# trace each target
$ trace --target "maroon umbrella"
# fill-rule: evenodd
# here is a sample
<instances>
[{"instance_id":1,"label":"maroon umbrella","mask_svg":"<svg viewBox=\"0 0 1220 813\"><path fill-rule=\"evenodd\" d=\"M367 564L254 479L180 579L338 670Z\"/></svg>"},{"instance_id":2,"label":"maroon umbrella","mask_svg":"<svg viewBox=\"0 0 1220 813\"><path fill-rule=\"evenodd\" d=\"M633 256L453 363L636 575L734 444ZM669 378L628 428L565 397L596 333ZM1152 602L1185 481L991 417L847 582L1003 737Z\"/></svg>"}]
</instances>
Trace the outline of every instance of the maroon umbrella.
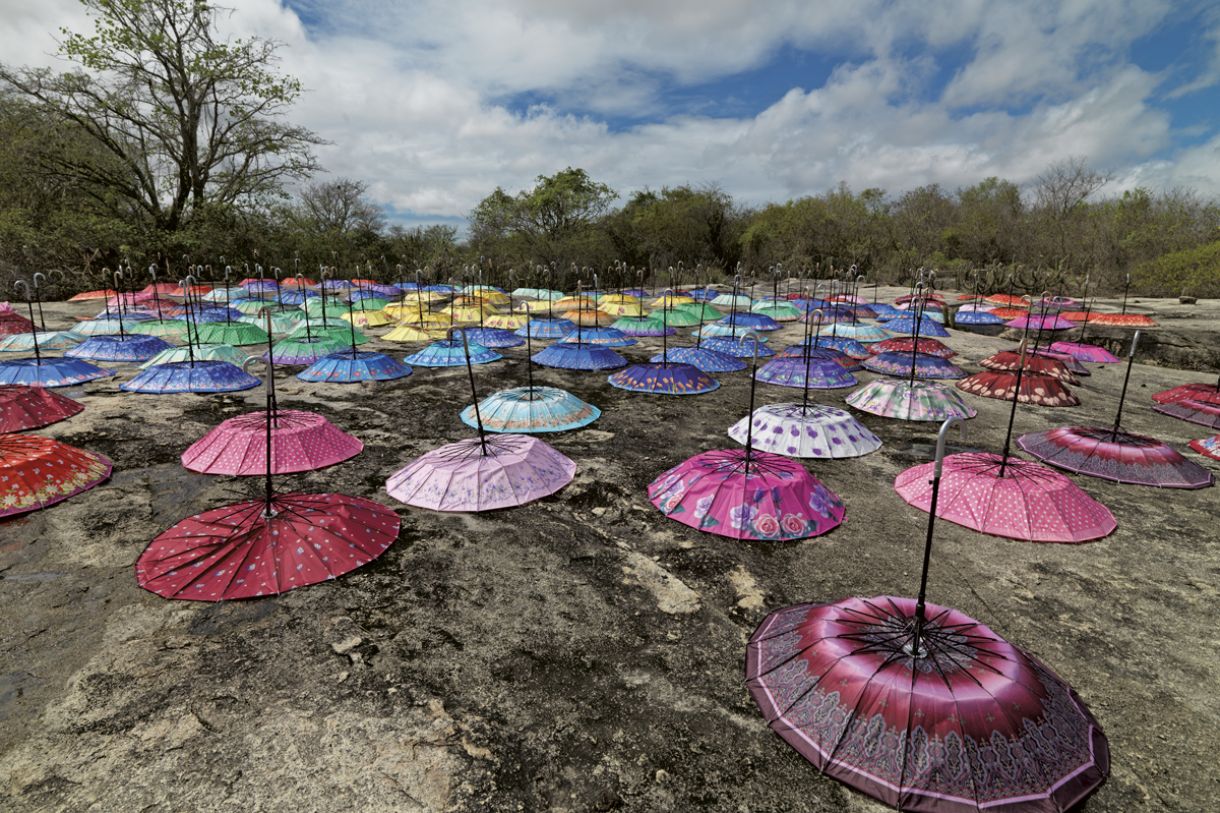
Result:
<instances>
[{"instance_id":1,"label":"maroon umbrella","mask_svg":"<svg viewBox=\"0 0 1220 813\"><path fill-rule=\"evenodd\" d=\"M1011 400L1014 392L1018 392L1018 400L1022 403L1044 406L1078 406L1081 402L1060 380L1046 375L986 370L967 377L956 382L957 388L978 396L1002 400Z\"/></svg>"},{"instance_id":2,"label":"maroon umbrella","mask_svg":"<svg viewBox=\"0 0 1220 813\"><path fill-rule=\"evenodd\" d=\"M981 360L979 365L987 369L1010 372L1016 370L1024 357L1025 370L1027 374L1049 376L1057 379L1066 384L1077 385L1079 381L1061 360L1043 355L1032 353L1027 354L1019 351L1001 351Z\"/></svg>"},{"instance_id":3,"label":"maroon umbrella","mask_svg":"<svg viewBox=\"0 0 1220 813\"><path fill-rule=\"evenodd\" d=\"M1186 399L1160 405L1154 407L1154 411L1192 423L1198 424L1211 429L1220 429L1220 402L1214 404L1192 399Z\"/></svg>"},{"instance_id":4,"label":"maroon umbrella","mask_svg":"<svg viewBox=\"0 0 1220 813\"><path fill-rule=\"evenodd\" d=\"M0 433L8 433L43 427L66 419L83 411L83 405L72 399L40 386L13 385L0 385Z\"/></svg>"},{"instance_id":5,"label":"maroon umbrella","mask_svg":"<svg viewBox=\"0 0 1220 813\"><path fill-rule=\"evenodd\" d=\"M1159 404L1172 403L1183 400L1189 400L1212 405L1220 405L1220 379L1215 386L1202 383L1193 383L1182 385L1158 392L1152 396L1152 400Z\"/></svg>"},{"instance_id":6,"label":"maroon umbrella","mask_svg":"<svg viewBox=\"0 0 1220 813\"><path fill-rule=\"evenodd\" d=\"M1121 418L1139 335L1138 330L1132 340L1125 377L1114 423L1110 428L1091 426L1067 426L1021 436L1017 444L1026 452L1058 468L1121 483L1170 488L1198 489L1212 485L1215 479L1209 471L1187 459L1167 444L1154 438L1121 431Z\"/></svg>"},{"instance_id":7,"label":"maroon umbrella","mask_svg":"<svg viewBox=\"0 0 1220 813\"><path fill-rule=\"evenodd\" d=\"M1109 775L1108 742L1098 723L1070 686L1034 657L959 610L927 603L926 596L944 437L954 418L941 426L918 599L885 596L796 605L770 614L752 635L747 651L746 684L772 729L821 771L899 810L962 813L992 810L1008 813L1047 813L1071 808L1099 787Z\"/></svg>"}]
</instances>

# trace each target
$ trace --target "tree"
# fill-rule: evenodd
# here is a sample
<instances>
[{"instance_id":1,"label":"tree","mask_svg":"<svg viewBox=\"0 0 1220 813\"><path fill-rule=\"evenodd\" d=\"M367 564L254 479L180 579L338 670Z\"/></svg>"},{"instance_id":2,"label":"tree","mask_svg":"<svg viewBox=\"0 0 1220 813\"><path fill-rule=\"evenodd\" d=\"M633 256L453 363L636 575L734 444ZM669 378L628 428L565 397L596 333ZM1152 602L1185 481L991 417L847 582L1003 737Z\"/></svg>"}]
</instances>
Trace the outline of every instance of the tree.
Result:
<instances>
[{"instance_id":1,"label":"tree","mask_svg":"<svg viewBox=\"0 0 1220 813\"><path fill-rule=\"evenodd\" d=\"M300 90L298 81L274 71L276 44L262 39L220 40L215 32L216 9L204 0L81 0L94 16L95 30L89 35L67 31L59 54L77 67L65 73L0 65L0 85L16 91L70 131L94 142L105 155L106 161L60 149L56 143L39 152L38 161L48 173L81 184L90 195L119 214L138 214L162 230L174 231L193 213L210 204L228 205L277 190L284 179L306 177L317 167L310 148L319 142L312 132L280 120Z\"/></svg>"},{"instance_id":2,"label":"tree","mask_svg":"<svg viewBox=\"0 0 1220 813\"><path fill-rule=\"evenodd\" d=\"M1072 239L1074 232L1073 226L1078 225L1083 205L1088 198L1110 181L1111 175L1091 169L1083 158L1072 158L1052 164L1034 183L1035 210L1053 241L1049 252L1039 259L1050 264L1065 263L1072 266L1078 244L1074 245Z\"/></svg>"}]
</instances>

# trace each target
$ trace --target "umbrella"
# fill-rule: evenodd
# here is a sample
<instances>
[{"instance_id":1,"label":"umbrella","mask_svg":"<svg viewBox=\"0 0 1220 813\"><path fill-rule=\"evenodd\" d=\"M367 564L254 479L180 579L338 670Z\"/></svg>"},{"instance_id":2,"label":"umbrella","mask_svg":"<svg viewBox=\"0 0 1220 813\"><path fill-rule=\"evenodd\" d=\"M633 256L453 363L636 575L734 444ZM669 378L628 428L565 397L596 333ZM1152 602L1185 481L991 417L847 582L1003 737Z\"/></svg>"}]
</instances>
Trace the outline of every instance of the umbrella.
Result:
<instances>
[{"instance_id":1,"label":"umbrella","mask_svg":"<svg viewBox=\"0 0 1220 813\"><path fill-rule=\"evenodd\" d=\"M803 458L843 458L861 456L877 450L882 444L881 440L843 409L810 403L785 403L765 405L755 410L751 416L744 417L730 428L728 434L740 444L752 437L753 448L783 456Z\"/></svg>"},{"instance_id":2,"label":"umbrella","mask_svg":"<svg viewBox=\"0 0 1220 813\"><path fill-rule=\"evenodd\" d=\"M34 331L35 325L33 321L11 310L0 312L0 336L29 333Z\"/></svg>"},{"instance_id":3,"label":"umbrella","mask_svg":"<svg viewBox=\"0 0 1220 813\"><path fill-rule=\"evenodd\" d=\"M12 334L0 337L0 352L28 352L32 350L36 341L42 350L63 350L73 347L81 341L81 337L68 331L40 331L36 332Z\"/></svg>"},{"instance_id":4,"label":"umbrella","mask_svg":"<svg viewBox=\"0 0 1220 813\"><path fill-rule=\"evenodd\" d=\"M666 320L670 327L679 328L701 325L703 320L693 312L676 307L673 307L668 310ZM649 315L654 318L657 318L658 310L652 311Z\"/></svg>"},{"instance_id":5,"label":"umbrella","mask_svg":"<svg viewBox=\"0 0 1220 813\"><path fill-rule=\"evenodd\" d=\"M300 380L317 383L337 383L346 384L400 379L412 374L412 367L385 354L357 349L357 332L354 320L348 320L347 328L348 348L330 354L319 359L297 375ZM350 316L352 305L349 301L348 306Z\"/></svg>"},{"instance_id":6,"label":"umbrella","mask_svg":"<svg viewBox=\"0 0 1220 813\"><path fill-rule=\"evenodd\" d=\"M464 365L463 337L440 340L405 358L408 364L426 367L451 367ZM471 349L471 359L473 364L484 364L503 359L502 355L486 347L475 345Z\"/></svg>"},{"instance_id":7,"label":"umbrella","mask_svg":"<svg viewBox=\"0 0 1220 813\"><path fill-rule=\"evenodd\" d=\"M440 337L434 333L427 331L403 322L381 337L383 341L410 343L428 343Z\"/></svg>"},{"instance_id":8,"label":"umbrella","mask_svg":"<svg viewBox=\"0 0 1220 813\"><path fill-rule=\"evenodd\" d=\"M512 314L494 314L487 316L484 322L485 326L493 328L515 331L524 326L528 320L527 314L510 313Z\"/></svg>"},{"instance_id":9,"label":"umbrella","mask_svg":"<svg viewBox=\"0 0 1220 813\"><path fill-rule=\"evenodd\" d=\"M755 303L751 308L752 313L763 315L777 322L786 322L797 321L802 314L801 310L787 301L766 300L762 302Z\"/></svg>"},{"instance_id":10,"label":"umbrella","mask_svg":"<svg viewBox=\"0 0 1220 813\"><path fill-rule=\"evenodd\" d=\"M12 433L0 435L0 518L21 514L47 507L94 487L109 477L113 466L106 457L37 435Z\"/></svg>"},{"instance_id":11,"label":"umbrella","mask_svg":"<svg viewBox=\"0 0 1220 813\"><path fill-rule=\"evenodd\" d=\"M145 362L172 346L157 336L136 334L93 336L64 353L65 357L104 362Z\"/></svg>"},{"instance_id":12,"label":"umbrella","mask_svg":"<svg viewBox=\"0 0 1220 813\"><path fill-rule=\"evenodd\" d=\"M748 365L736 355L713 349L704 343L703 332L704 308L707 307L715 317L719 313L707 306L695 305L699 309L696 336L696 344L692 347L679 347L670 349L666 343L663 353L650 357L650 362L654 363L666 361L693 366L705 373L734 372L744 370ZM688 305L674 309L670 315L684 308L693 307ZM712 341L733 341L720 339ZM694 311L683 311L689 313Z\"/></svg>"},{"instance_id":13,"label":"umbrella","mask_svg":"<svg viewBox=\"0 0 1220 813\"><path fill-rule=\"evenodd\" d=\"M71 386L114 375L114 371L98 367L82 360L70 358L43 358L39 342L39 332L34 332L31 339L35 356L0 362L0 385L27 385L49 387L60 387ZM29 321L33 324L33 311L32 296L28 296L27 301L30 317ZM25 286L25 281L19 280L20 285Z\"/></svg>"},{"instance_id":14,"label":"umbrella","mask_svg":"<svg viewBox=\"0 0 1220 813\"><path fill-rule=\"evenodd\" d=\"M966 311L960 308L954 317L954 325L960 327L985 327L1005 324L1005 320L992 313L985 311Z\"/></svg>"},{"instance_id":15,"label":"umbrella","mask_svg":"<svg viewBox=\"0 0 1220 813\"><path fill-rule=\"evenodd\" d=\"M910 316L896 317L884 323L885 330L893 333L919 335L937 337L947 337L951 334L935 320L925 317L921 318L917 326L914 318Z\"/></svg>"},{"instance_id":16,"label":"umbrella","mask_svg":"<svg viewBox=\"0 0 1220 813\"><path fill-rule=\"evenodd\" d=\"M180 346L168 348L140 365L141 370L162 364L189 361L192 357L197 360L215 360L224 361L239 367L243 365L248 358L247 354L229 345L217 344L211 344L199 345L193 344L189 346Z\"/></svg>"},{"instance_id":17,"label":"umbrella","mask_svg":"<svg viewBox=\"0 0 1220 813\"><path fill-rule=\"evenodd\" d=\"M909 350L905 352L884 352L864 360L863 367L873 372L896 377L906 378L912 376L922 379L951 379L960 378L966 375L965 371L943 358Z\"/></svg>"},{"instance_id":18,"label":"umbrella","mask_svg":"<svg viewBox=\"0 0 1220 813\"><path fill-rule=\"evenodd\" d=\"M868 358L871 354L864 344L854 339L843 337L819 336L819 345L824 348L837 350L854 359L859 360Z\"/></svg>"},{"instance_id":19,"label":"umbrella","mask_svg":"<svg viewBox=\"0 0 1220 813\"><path fill-rule=\"evenodd\" d=\"M1120 360L1105 348L1090 344L1075 342L1057 341L1050 345L1050 350L1068 354L1080 361L1094 363L1114 363Z\"/></svg>"},{"instance_id":20,"label":"umbrella","mask_svg":"<svg viewBox=\"0 0 1220 813\"><path fill-rule=\"evenodd\" d=\"M703 348L734 357L739 359L750 358L756 354L761 357L767 357L775 355L775 351L766 345L766 337L753 334L748 334L738 337L720 337L708 339L701 342Z\"/></svg>"},{"instance_id":21,"label":"umbrella","mask_svg":"<svg viewBox=\"0 0 1220 813\"><path fill-rule=\"evenodd\" d=\"M772 318L762 313L756 312L747 312L743 313L736 313L734 318L737 326L748 330L759 331L771 331L778 330L782 327ZM723 317L718 324L729 324L727 320L731 317Z\"/></svg>"},{"instance_id":22,"label":"umbrella","mask_svg":"<svg viewBox=\"0 0 1220 813\"><path fill-rule=\"evenodd\" d=\"M1212 437L1190 441L1189 446L1195 451L1212 459L1220 460L1220 434Z\"/></svg>"},{"instance_id":23,"label":"umbrella","mask_svg":"<svg viewBox=\"0 0 1220 813\"><path fill-rule=\"evenodd\" d=\"M115 296L116 292L112 289L101 289L77 293L67 300L72 302L81 301L86 301L98 299L108 299Z\"/></svg>"},{"instance_id":24,"label":"umbrella","mask_svg":"<svg viewBox=\"0 0 1220 813\"><path fill-rule=\"evenodd\" d=\"M847 403L856 409L882 417L908 421L942 421L949 417L972 418L977 414L956 392L934 381L918 381L890 379L880 379L864 386L847 397Z\"/></svg>"},{"instance_id":25,"label":"umbrella","mask_svg":"<svg viewBox=\"0 0 1220 813\"><path fill-rule=\"evenodd\" d=\"M1220 405L1220 379L1214 386L1209 384L1195 382L1171 388L1157 393L1152 396L1153 401L1160 404L1171 403L1184 400L1190 400L1207 404Z\"/></svg>"},{"instance_id":26,"label":"umbrella","mask_svg":"<svg viewBox=\"0 0 1220 813\"><path fill-rule=\"evenodd\" d=\"M1025 330L1030 329L1041 331L1053 331L1069 329L1076 327L1075 323L1058 315L1044 315L1037 316L1025 314L1005 323L1008 328Z\"/></svg>"},{"instance_id":27,"label":"umbrella","mask_svg":"<svg viewBox=\"0 0 1220 813\"><path fill-rule=\"evenodd\" d=\"M1064 383L1074 385L1080 382L1061 360L1033 353L1028 354L1018 351L1001 351L981 360L980 365L990 370L1013 372L1022 364L1026 373L1033 376L1048 376Z\"/></svg>"},{"instance_id":28,"label":"umbrella","mask_svg":"<svg viewBox=\"0 0 1220 813\"><path fill-rule=\"evenodd\" d=\"M622 317L612 323L611 327L630 337L658 337L672 335L676 332L675 328L667 326L662 319L654 316L646 316L642 317Z\"/></svg>"},{"instance_id":29,"label":"umbrella","mask_svg":"<svg viewBox=\"0 0 1220 813\"><path fill-rule=\"evenodd\" d=\"M757 371L756 379L764 383L795 388L834 389L854 386L857 382L856 378L841 364L836 361L808 356L802 357L781 357L770 360Z\"/></svg>"},{"instance_id":30,"label":"umbrella","mask_svg":"<svg viewBox=\"0 0 1220 813\"><path fill-rule=\"evenodd\" d=\"M588 371L612 370L624 367L628 364L625 358L610 348L602 345L572 342L565 340L544 348L532 356L533 361L547 367Z\"/></svg>"},{"instance_id":31,"label":"umbrella","mask_svg":"<svg viewBox=\"0 0 1220 813\"><path fill-rule=\"evenodd\" d=\"M1189 399L1184 399L1169 403L1156 405L1154 411L1211 429L1220 429L1220 403L1210 403Z\"/></svg>"},{"instance_id":32,"label":"umbrella","mask_svg":"<svg viewBox=\"0 0 1220 813\"><path fill-rule=\"evenodd\" d=\"M477 437L448 444L428 452L391 476L385 485L389 495L408 505L440 511L477 512L519 506L553 494L571 482L577 469L575 463L541 440L523 434L503 434L487 437L480 410L472 365L468 355L467 368L473 397Z\"/></svg>"},{"instance_id":33,"label":"umbrella","mask_svg":"<svg viewBox=\"0 0 1220 813\"><path fill-rule=\"evenodd\" d=\"M1017 444L1028 453L1054 466L1074 472L1117 482L1168 488L1198 489L1212 485L1215 479L1210 472L1184 457L1170 446L1154 438L1121 431L1121 418L1139 336L1138 330L1132 340L1126 371L1114 422L1111 427L1083 426L1067 426L1021 436ZM1169 405L1157 408L1163 410L1175 406Z\"/></svg>"},{"instance_id":34,"label":"umbrella","mask_svg":"<svg viewBox=\"0 0 1220 813\"><path fill-rule=\"evenodd\" d=\"M978 396L1002 400L1010 400L1015 389L1019 388L1019 402L1044 406L1078 406L1080 401L1061 381L1048 375L1033 374L1021 375L1021 371L1014 372L985 370L955 382L958 389Z\"/></svg>"},{"instance_id":35,"label":"umbrella","mask_svg":"<svg viewBox=\"0 0 1220 813\"><path fill-rule=\"evenodd\" d=\"M273 357L275 364L290 366L307 366L312 365L324 357L343 351L347 347L343 342L331 336L314 336L310 337L285 338L274 344L274 354L264 354L263 358L266 360Z\"/></svg>"},{"instance_id":36,"label":"umbrella","mask_svg":"<svg viewBox=\"0 0 1220 813\"><path fill-rule=\"evenodd\" d=\"M247 413L227 419L189 447L181 456L182 465L189 470L207 474L242 475L265 475L269 468L267 454L271 455L270 471L275 474L310 471L337 464L353 457L363 449L362 442L336 427L323 416L313 412L278 408L274 384L275 352L268 339L266 410Z\"/></svg>"},{"instance_id":37,"label":"umbrella","mask_svg":"<svg viewBox=\"0 0 1220 813\"><path fill-rule=\"evenodd\" d=\"M668 308L663 308L661 321L663 345L660 361L633 365L610 375L607 381L614 387L634 392L680 396L704 394L719 389L720 383L692 364L669 361L668 336L672 331L664 321Z\"/></svg>"},{"instance_id":38,"label":"umbrella","mask_svg":"<svg viewBox=\"0 0 1220 813\"><path fill-rule=\"evenodd\" d=\"M912 351L945 359L956 357L957 353L936 339L916 339L904 336L890 339L870 345L867 350L872 356L887 352L911 353Z\"/></svg>"},{"instance_id":39,"label":"umbrella","mask_svg":"<svg viewBox=\"0 0 1220 813\"><path fill-rule=\"evenodd\" d=\"M511 330L483 327L471 327L458 330L462 336L467 338L474 344L485 348L498 349L517 347L525 344L524 338L518 336Z\"/></svg>"},{"instance_id":40,"label":"umbrella","mask_svg":"<svg viewBox=\"0 0 1220 813\"><path fill-rule=\"evenodd\" d=\"M517 330L517 335L524 337L528 331L530 338L551 339L559 339L567 335L575 326L570 320L551 318L542 319L530 319L526 326Z\"/></svg>"},{"instance_id":41,"label":"umbrella","mask_svg":"<svg viewBox=\"0 0 1220 813\"><path fill-rule=\"evenodd\" d=\"M266 343L267 339L267 331L258 325L240 321L226 322L215 321L201 325L196 330L197 341L201 343L218 344L227 344L236 347ZM263 322L262 315L255 317Z\"/></svg>"},{"instance_id":42,"label":"umbrella","mask_svg":"<svg viewBox=\"0 0 1220 813\"><path fill-rule=\"evenodd\" d=\"M851 340L859 344L874 343L884 341L892 337L888 331L877 326L854 323L837 322L821 328L819 335L828 338L833 338Z\"/></svg>"},{"instance_id":43,"label":"umbrella","mask_svg":"<svg viewBox=\"0 0 1220 813\"><path fill-rule=\"evenodd\" d=\"M0 385L0 434L18 432L50 425L71 417L83 411L84 407L78 402L39 386L15 385Z\"/></svg>"},{"instance_id":44,"label":"umbrella","mask_svg":"<svg viewBox=\"0 0 1220 813\"><path fill-rule=\"evenodd\" d=\"M1140 314L1128 314L1094 313L1089 320L1090 324L1131 328L1143 328L1158 327L1157 322L1148 316Z\"/></svg>"},{"instance_id":45,"label":"umbrella","mask_svg":"<svg viewBox=\"0 0 1220 813\"><path fill-rule=\"evenodd\" d=\"M226 361L194 359L186 361L170 362L147 367L127 382L120 384L120 389L126 392L149 394L201 393L235 392L252 388L259 384L259 379L247 373L241 368Z\"/></svg>"}]
</instances>

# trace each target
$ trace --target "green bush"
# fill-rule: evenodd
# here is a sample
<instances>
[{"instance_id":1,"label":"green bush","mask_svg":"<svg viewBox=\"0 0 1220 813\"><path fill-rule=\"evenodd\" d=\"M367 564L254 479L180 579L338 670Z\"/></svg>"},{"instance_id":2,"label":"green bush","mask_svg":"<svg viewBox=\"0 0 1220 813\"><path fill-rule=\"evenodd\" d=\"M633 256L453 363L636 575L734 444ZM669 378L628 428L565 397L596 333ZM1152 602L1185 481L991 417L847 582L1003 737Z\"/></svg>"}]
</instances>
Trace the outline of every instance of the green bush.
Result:
<instances>
[{"instance_id":1,"label":"green bush","mask_svg":"<svg viewBox=\"0 0 1220 813\"><path fill-rule=\"evenodd\" d=\"M1187 295L1210 298L1220 297L1220 240L1193 248L1167 254L1153 260L1140 264L1132 274L1132 292L1146 296L1170 296Z\"/></svg>"}]
</instances>

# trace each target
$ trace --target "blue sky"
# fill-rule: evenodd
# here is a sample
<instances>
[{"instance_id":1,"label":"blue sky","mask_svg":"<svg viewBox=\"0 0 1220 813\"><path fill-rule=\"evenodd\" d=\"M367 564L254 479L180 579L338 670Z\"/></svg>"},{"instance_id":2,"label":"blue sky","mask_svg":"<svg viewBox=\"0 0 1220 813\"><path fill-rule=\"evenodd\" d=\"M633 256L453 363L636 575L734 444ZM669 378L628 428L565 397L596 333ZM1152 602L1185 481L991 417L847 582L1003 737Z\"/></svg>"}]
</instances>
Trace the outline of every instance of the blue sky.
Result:
<instances>
[{"instance_id":1,"label":"blue sky","mask_svg":"<svg viewBox=\"0 0 1220 813\"><path fill-rule=\"evenodd\" d=\"M1079 157L1112 174L1109 195L1139 185L1156 189L1183 186L1220 198L1220 6L1213 1L1127 0L823 0L816 4L789 0L617 0L273 0L242 0L224 22L233 35L270 37L281 43L282 69L299 77L306 89L291 116L328 140L319 157L331 174L362 179L396 223L461 222L474 205L498 185L512 192L566 166L580 166L625 195L642 188L686 183L719 185L747 205L817 193L843 182L855 188L881 187L894 194L930 182L954 189L995 174L1027 185L1053 161ZM59 26L85 27L76 0L12 0L0 42L10 62L46 62Z\"/></svg>"}]
</instances>

